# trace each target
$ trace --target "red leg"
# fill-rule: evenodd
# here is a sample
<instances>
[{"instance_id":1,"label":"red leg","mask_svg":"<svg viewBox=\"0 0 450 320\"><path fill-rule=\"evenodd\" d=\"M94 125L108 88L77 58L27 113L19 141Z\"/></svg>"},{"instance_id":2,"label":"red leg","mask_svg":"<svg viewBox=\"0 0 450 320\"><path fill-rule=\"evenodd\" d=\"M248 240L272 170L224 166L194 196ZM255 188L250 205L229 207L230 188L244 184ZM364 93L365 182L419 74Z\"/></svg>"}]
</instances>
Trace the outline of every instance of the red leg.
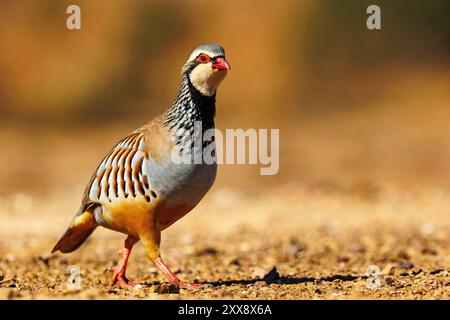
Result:
<instances>
[{"instance_id":1,"label":"red leg","mask_svg":"<svg viewBox=\"0 0 450 320\"><path fill-rule=\"evenodd\" d=\"M128 287L132 286L133 287L137 285L137 284L133 282L128 280L125 275L128 260L131 250L133 246L138 240L134 238L128 237L125 241L125 245L123 249L120 250L118 254L119 256L119 261L118 265L114 269L114 274L111 281L111 286L118 282L120 286Z\"/></svg>"},{"instance_id":2,"label":"red leg","mask_svg":"<svg viewBox=\"0 0 450 320\"><path fill-rule=\"evenodd\" d=\"M158 227L150 223L151 228L150 229L151 232L140 234L140 240L142 241L146 251L149 258L156 266L168 279L172 283L184 289L188 289L203 288L209 286L211 286L207 284L195 284L187 282L183 282L178 279L176 275L173 274L163 261L160 256L160 251L159 247L160 243L161 235L160 231Z\"/></svg>"},{"instance_id":3,"label":"red leg","mask_svg":"<svg viewBox=\"0 0 450 320\"><path fill-rule=\"evenodd\" d=\"M154 263L163 274L167 277L170 282L184 289L194 289L207 287L209 285L205 284L190 283L188 282L180 281L176 275L166 266L161 257L159 257L153 261Z\"/></svg>"}]
</instances>

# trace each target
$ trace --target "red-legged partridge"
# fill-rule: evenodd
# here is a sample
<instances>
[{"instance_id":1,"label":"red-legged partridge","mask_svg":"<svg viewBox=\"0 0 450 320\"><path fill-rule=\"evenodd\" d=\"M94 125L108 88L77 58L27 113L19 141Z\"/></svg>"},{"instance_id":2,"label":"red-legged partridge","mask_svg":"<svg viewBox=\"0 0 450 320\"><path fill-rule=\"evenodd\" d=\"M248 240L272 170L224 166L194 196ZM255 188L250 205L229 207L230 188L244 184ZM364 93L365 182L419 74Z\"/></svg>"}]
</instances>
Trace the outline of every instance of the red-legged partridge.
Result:
<instances>
[{"instance_id":1,"label":"red-legged partridge","mask_svg":"<svg viewBox=\"0 0 450 320\"><path fill-rule=\"evenodd\" d=\"M171 282L183 288L202 287L202 284L193 284L180 281L163 262L160 255L160 246L161 232L194 208L212 186L216 175L216 163L180 162L174 161L172 154L175 147L190 148L195 137L214 127L216 89L225 77L229 68L223 48L215 44L201 45L194 49L182 70L182 82L177 96L171 107L159 116L119 141L103 160L94 173L85 191L81 206L67 230L52 250L67 253L76 250L99 225L128 235L124 248L118 252L120 260L115 269L111 284L134 285L125 275L128 258L134 244L141 240L148 257ZM180 129L190 133L189 139L183 138L179 133ZM201 121L202 131L194 130L196 121ZM194 148L192 154L202 152L201 148Z\"/></svg>"}]
</instances>

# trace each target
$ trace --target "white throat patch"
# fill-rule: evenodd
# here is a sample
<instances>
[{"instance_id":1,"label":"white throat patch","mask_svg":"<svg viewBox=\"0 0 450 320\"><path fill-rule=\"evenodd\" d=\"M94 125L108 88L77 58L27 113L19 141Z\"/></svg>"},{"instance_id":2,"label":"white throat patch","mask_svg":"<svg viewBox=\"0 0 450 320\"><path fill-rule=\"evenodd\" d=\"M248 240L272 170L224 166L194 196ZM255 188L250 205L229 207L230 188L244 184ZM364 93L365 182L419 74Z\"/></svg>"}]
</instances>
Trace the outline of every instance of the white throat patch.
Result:
<instances>
[{"instance_id":1,"label":"white throat patch","mask_svg":"<svg viewBox=\"0 0 450 320\"><path fill-rule=\"evenodd\" d=\"M227 70L221 70L221 71L212 68L212 63L198 64L191 72L189 76L191 82L197 90L199 90L203 95L208 96L213 96L217 89L220 84L227 75Z\"/></svg>"}]
</instances>

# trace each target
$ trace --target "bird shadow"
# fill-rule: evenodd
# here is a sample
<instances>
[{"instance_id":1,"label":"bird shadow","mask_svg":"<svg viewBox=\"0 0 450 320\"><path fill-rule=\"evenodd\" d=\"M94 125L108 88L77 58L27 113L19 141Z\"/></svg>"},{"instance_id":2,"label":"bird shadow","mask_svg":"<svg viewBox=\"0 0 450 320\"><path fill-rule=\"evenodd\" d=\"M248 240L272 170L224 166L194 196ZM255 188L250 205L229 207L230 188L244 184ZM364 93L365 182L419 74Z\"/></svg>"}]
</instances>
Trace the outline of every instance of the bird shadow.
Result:
<instances>
[{"instance_id":1,"label":"bird shadow","mask_svg":"<svg viewBox=\"0 0 450 320\"><path fill-rule=\"evenodd\" d=\"M333 282L337 280L345 282L349 282L361 279L366 279L369 277L366 275L342 275L338 274L325 277L320 277L316 278L310 277L296 277L280 276L275 266L273 269L262 278L252 279L239 279L235 280L215 281L207 281L195 282L197 283L206 285L210 287L232 286L235 285L253 285L257 283L263 283L266 285L274 284L283 285L289 285L305 283L310 283ZM156 281L151 283L146 283L147 286L156 285L160 285L160 282Z\"/></svg>"},{"instance_id":2,"label":"bird shadow","mask_svg":"<svg viewBox=\"0 0 450 320\"><path fill-rule=\"evenodd\" d=\"M307 283L328 282L332 282L338 280L346 282L353 281L360 279L365 279L366 276L340 275L332 275L332 276L316 278L310 277L289 277L283 276L272 279L247 279L233 280L210 282L201 282L210 285L214 287L226 286L239 285L252 285L258 282L264 282L269 285L270 284L290 285L295 284Z\"/></svg>"}]
</instances>

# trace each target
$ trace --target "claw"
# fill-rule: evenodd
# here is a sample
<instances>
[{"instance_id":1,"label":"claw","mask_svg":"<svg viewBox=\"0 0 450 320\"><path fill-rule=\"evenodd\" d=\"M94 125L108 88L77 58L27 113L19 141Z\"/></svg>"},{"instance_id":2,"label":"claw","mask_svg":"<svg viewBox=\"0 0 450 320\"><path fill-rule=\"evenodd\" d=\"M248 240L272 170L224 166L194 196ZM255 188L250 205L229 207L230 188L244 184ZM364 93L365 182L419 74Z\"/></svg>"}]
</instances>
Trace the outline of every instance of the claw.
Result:
<instances>
[{"instance_id":1,"label":"claw","mask_svg":"<svg viewBox=\"0 0 450 320\"><path fill-rule=\"evenodd\" d=\"M180 281L176 275L166 266L161 258L162 257L159 257L153 261L154 263L162 272L168 279L171 283L178 286L179 288L191 290L192 289L199 289L203 288L212 287L212 285L208 284L191 283L183 281Z\"/></svg>"},{"instance_id":2,"label":"claw","mask_svg":"<svg viewBox=\"0 0 450 320\"><path fill-rule=\"evenodd\" d=\"M124 276L118 276L116 282L117 283L118 283L120 287L125 288L134 289L142 287L142 285L129 280Z\"/></svg>"}]
</instances>

